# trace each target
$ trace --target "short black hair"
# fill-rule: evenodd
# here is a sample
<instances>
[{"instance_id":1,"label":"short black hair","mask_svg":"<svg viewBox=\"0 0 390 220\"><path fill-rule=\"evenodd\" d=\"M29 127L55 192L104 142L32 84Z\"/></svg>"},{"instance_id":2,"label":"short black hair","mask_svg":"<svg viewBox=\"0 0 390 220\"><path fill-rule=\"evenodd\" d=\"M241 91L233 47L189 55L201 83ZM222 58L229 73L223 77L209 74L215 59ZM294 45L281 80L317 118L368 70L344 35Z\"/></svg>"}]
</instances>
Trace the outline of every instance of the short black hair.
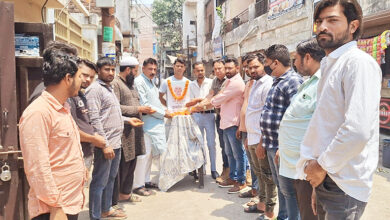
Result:
<instances>
[{"instance_id":1,"label":"short black hair","mask_svg":"<svg viewBox=\"0 0 390 220\"><path fill-rule=\"evenodd\" d=\"M359 22L359 26L356 30L353 35L353 39L355 40L359 38L362 32L363 27L362 20L363 14L362 9L359 3L355 0L321 0L317 5L314 12L314 21L316 21L319 17L320 13L326 8L331 7L338 5L342 6L344 15L346 16L349 25L351 21L358 20Z\"/></svg>"},{"instance_id":2,"label":"short black hair","mask_svg":"<svg viewBox=\"0 0 390 220\"><path fill-rule=\"evenodd\" d=\"M285 45L277 44L275 44L267 48L265 52L266 58L273 60L278 60L282 65L286 67L290 66L290 55L288 49Z\"/></svg>"},{"instance_id":3,"label":"short black hair","mask_svg":"<svg viewBox=\"0 0 390 220\"><path fill-rule=\"evenodd\" d=\"M184 65L186 64L186 63L185 59L184 59L180 57L176 59L173 64L174 65L178 62Z\"/></svg>"},{"instance_id":4,"label":"short black hair","mask_svg":"<svg viewBox=\"0 0 390 220\"><path fill-rule=\"evenodd\" d=\"M194 69L196 65L203 65L204 67L204 63L202 61L198 61L192 64L192 68Z\"/></svg>"},{"instance_id":5,"label":"short black hair","mask_svg":"<svg viewBox=\"0 0 390 220\"><path fill-rule=\"evenodd\" d=\"M98 71L96 64L87 59L82 59L81 58L80 63L79 65L83 64L89 68L92 69L97 73Z\"/></svg>"},{"instance_id":6,"label":"short black hair","mask_svg":"<svg viewBox=\"0 0 390 220\"><path fill-rule=\"evenodd\" d=\"M247 57L247 62L248 64L254 60L257 59L260 63L264 65L265 63L266 58L264 54L262 53L255 53L257 54L252 54Z\"/></svg>"},{"instance_id":7,"label":"short black hair","mask_svg":"<svg viewBox=\"0 0 390 220\"><path fill-rule=\"evenodd\" d=\"M111 66L115 66L115 61L112 59L108 57L100 57L97 62L97 66L99 70L100 69L104 66L108 65Z\"/></svg>"},{"instance_id":8,"label":"short black hair","mask_svg":"<svg viewBox=\"0 0 390 220\"><path fill-rule=\"evenodd\" d=\"M237 59L233 57L227 57L225 60L225 65L227 63L231 63L232 61L235 65L236 66L240 65L239 64Z\"/></svg>"},{"instance_id":9,"label":"short black hair","mask_svg":"<svg viewBox=\"0 0 390 220\"><path fill-rule=\"evenodd\" d=\"M52 57L52 53L54 50L58 50L70 55L77 56L78 54L78 53L77 49L73 46L69 44L57 41L50 41L43 52L42 56L44 60L50 60Z\"/></svg>"},{"instance_id":10,"label":"short black hair","mask_svg":"<svg viewBox=\"0 0 390 220\"><path fill-rule=\"evenodd\" d=\"M144 67L148 65L148 64L152 64L157 66L157 62L156 59L152 58L146 58L148 59L144 60L143 65Z\"/></svg>"},{"instance_id":11,"label":"short black hair","mask_svg":"<svg viewBox=\"0 0 390 220\"><path fill-rule=\"evenodd\" d=\"M223 59L215 59L217 60L213 60L212 64L214 68L214 64L217 63L222 63L224 66L225 62Z\"/></svg>"},{"instance_id":12,"label":"short black hair","mask_svg":"<svg viewBox=\"0 0 390 220\"><path fill-rule=\"evenodd\" d=\"M62 79L69 73L73 78L78 70L80 59L76 56L70 55L60 50L51 50L51 52L44 55L46 55L45 59L43 63L43 81L45 86L55 85L61 82Z\"/></svg>"},{"instance_id":13,"label":"short black hair","mask_svg":"<svg viewBox=\"0 0 390 220\"><path fill-rule=\"evenodd\" d=\"M296 48L297 53L303 58L306 54L309 54L312 58L318 62L320 62L325 55L325 51L319 46L316 39L314 38L312 39L306 40L299 43Z\"/></svg>"},{"instance_id":14,"label":"short black hair","mask_svg":"<svg viewBox=\"0 0 390 220\"><path fill-rule=\"evenodd\" d=\"M133 69L137 67L135 66L120 66L119 70L120 68L120 72L124 72L126 69L128 67L131 69Z\"/></svg>"},{"instance_id":15,"label":"short black hair","mask_svg":"<svg viewBox=\"0 0 390 220\"><path fill-rule=\"evenodd\" d=\"M243 63L248 60L249 55L247 54L245 55L243 55L241 61L242 59L242 63Z\"/></svg>"}]
</instances>

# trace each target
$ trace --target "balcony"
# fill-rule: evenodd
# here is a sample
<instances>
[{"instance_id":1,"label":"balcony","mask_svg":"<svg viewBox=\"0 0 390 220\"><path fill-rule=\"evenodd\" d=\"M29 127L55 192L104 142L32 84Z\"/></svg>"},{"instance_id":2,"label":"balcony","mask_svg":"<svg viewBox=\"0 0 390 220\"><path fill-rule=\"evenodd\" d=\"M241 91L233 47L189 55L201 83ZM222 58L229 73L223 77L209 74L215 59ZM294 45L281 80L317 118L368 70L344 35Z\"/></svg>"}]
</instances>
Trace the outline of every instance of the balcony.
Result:
<instances>
[{"instance_id":1,"label":"balcony","mask_svg":"<svg viewBox=\"0 0 390 220\"><path fill-rule=\"evenodd\" d=\"M249 18L249 11L247 8L246 10L242 12L238 15L232 19L226 22L225 25L224 29L224 33L227 33L231 31L240 26L240 25L245 23L248 22Z\"/></svg>"},{"instance_id":2,"label":"balcony","mask_svg":"<svg viewBox=\"0 0 390 220\"><path fill-rule=\"evenodd\" d=\"M262 15L267 13L268 11L268 0L256 0L255 7L255 18L256 18Z\"/></svg>"}]
</instances>

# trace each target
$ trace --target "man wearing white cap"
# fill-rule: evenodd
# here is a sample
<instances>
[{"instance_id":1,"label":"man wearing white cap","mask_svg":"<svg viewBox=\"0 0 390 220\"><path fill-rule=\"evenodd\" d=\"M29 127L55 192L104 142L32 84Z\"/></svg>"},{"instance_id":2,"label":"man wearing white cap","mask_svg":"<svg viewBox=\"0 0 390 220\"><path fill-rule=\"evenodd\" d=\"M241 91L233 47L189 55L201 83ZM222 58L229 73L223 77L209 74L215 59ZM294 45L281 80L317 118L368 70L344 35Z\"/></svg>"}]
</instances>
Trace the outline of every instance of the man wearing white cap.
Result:
<instances>
[{"instance_id":1,"label":"man wearing white cap","mask_svg":"<svg viewBox=\"0 0 390 220\"><path fill-rule=\"evenodd\" d=\"M120 72L118 76L116 76L112 83L114 88L114 92L119 101L122 114L123 117L138 118L140 123L129 124L125 123L122 138L122 157L120 163L118 175L119 175L119 182L118 186L119 196L119 201L140 201L140 199L132 196L132 192L134 177L134 172L136 165L137 156L145 154L145 149L143 136L142 121L140 121L143 114L151 114L155 112L149 106L141 106L139 96L134 84L134 80L137 74L139 64L136 58L125 53L120 62ZM150 195L151 191L143 190L141 194L145 196Z\"/></svg>"}]
</instances>

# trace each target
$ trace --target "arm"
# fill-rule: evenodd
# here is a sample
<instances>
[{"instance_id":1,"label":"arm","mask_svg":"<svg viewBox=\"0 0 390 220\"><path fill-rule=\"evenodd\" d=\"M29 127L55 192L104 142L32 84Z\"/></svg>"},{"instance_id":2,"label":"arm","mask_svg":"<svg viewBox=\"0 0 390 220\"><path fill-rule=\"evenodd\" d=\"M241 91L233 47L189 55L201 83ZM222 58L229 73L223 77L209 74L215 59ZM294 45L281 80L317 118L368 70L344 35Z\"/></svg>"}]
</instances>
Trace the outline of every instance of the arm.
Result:
<instances>
[{"instance_id":1,"label":"arm","mask_svg":"<svg viewBox=\"0 0 390 220\"><path fill-rule=\"evenodd\" d=\"M132 106L124 105L120 104L120 107L122 114L131 117L138 117L140 112L139 111L139 107L141 106ZM120 84L119 86L117 82L116 84L113 84L114 88L114 92L116 96L120 103L121 97L121 91Z\"/></svg>"},{"instance_id":2,"label":"arm","mask_svg":"<svg viewBox=\"0 0 390 220\"><path fill-rule=\"evenodd\" d=\"M80 140L81 142L85 142L93 144L96 147L101 148L105 148L106 144L106 143L105 139L101 136L97 134L93 135L91 135L79 129L80 136Z\"/></svg>"},{"instance_id":3,"label":"arm","mask_svg":"<svg viewBox=\"0 0 390 220\"><path fill-rule=\"evenodd\" d=\"M19 129L20 129L20 142L23 158L24 166L24 170L30 186L34 191L38 199L46 204L50 207L62 207L62 201L59 190L53 177L50 163L49 140L51 129L51 127L48 123L48 117L46 117L40 112L34 112L34 113L23 116L22 117Z\"/></svg>"},{"instance_id":4,"label":"arm","mask_svg":"<svg viewBox=\"0 0 390 220\"><path fill-rule=\"evenodd\" d=\"M166 100L165 100L163 96L166 94L160 92L159 95L160 102L165 106L167 106Z\"/></svg>"},{"instance_id":5,"label":"arm","mask_svg":"<svg viewBox=\"0 0 390 220\"><path fill-rule=\"evenodd\" d=\"M239 96L243 96L242 95L244 91L244 87L242 87L237 83L227 82L227 83L224 89L222 90L215 96L211 99L211 103L214 107L218 107L223 103L229 100L233 97Z\"/></svg>"},{"instance_id":6,"label":"arm","mask_svg":"<svg viewBox=\"0 0 390 220\"><path fill-rule=\"evenodd\" d=\"M100 113L101 105L100 93L98 89L94 88L91 89L86 91L86 97L88 101L88 112L91 122L91 124L94 128L95 132L104 138L106 142L106 147L109 143L108 140L104 131L101 121Z\"/></svg>"},{"instance_id":7,"label":"arm","mask_svg":"<svg viewBox=\"0 0 390 220\"><path fill-rule=\"evenodd\" d=\"M342 82L345 99L345 110L344 121L339 128L334 138L317 160L321 167L329 173L337 173L353 158L362 152L377 127L372 124L378 122L378 104L380 101L381 77L381 72L376 63L364 60L360 60L346 66L345 75Z\"/></svg>"},{"instance_id":8,"label":"arm","mask_svg":"<svg viewBox=\"0 0 390 220\"><path fill-rule=\"evenodd\" d=\"M147 97L147 88L143 86L143 83L136 83L138 93L140 97L140 104L143 106L148 106L157 111L156 112L150 115L152 116L159 119L163 119L165 114L165 110L150 103Z\"/></svg>"}]
</instances>

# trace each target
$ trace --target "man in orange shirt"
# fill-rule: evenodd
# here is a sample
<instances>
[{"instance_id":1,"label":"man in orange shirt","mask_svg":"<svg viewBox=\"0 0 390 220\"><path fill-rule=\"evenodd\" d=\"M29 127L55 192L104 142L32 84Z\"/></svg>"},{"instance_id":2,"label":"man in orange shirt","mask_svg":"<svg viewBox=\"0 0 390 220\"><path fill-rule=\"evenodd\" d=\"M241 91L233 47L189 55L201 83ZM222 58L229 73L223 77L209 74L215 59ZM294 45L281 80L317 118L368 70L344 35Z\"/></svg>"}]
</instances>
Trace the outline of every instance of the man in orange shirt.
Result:
<instances>
[{"instance_id":1,"label":"man in orange shirt","mask_svg":"<svg viewBox=\"0 0 390 220\"><path fill-rule=\"evenodd\" d=\"M30 186L28 206L30 218L34 220L48 219L77 219L79 213L82 209L84 201L83 188L84 182L86 178L86 169L83 160L83 155L80 143L80 138L78 128L71 116L68 104L66 101L69 97L77 96L81 83L81 74L78 68L78 58L53 48L50 48L44 51L43 78L46 89L39 98L30 104L24 112L20 120L20 140L21 148L24 159L24 166L26 175Z\"/></svg>"}]
</instances>

